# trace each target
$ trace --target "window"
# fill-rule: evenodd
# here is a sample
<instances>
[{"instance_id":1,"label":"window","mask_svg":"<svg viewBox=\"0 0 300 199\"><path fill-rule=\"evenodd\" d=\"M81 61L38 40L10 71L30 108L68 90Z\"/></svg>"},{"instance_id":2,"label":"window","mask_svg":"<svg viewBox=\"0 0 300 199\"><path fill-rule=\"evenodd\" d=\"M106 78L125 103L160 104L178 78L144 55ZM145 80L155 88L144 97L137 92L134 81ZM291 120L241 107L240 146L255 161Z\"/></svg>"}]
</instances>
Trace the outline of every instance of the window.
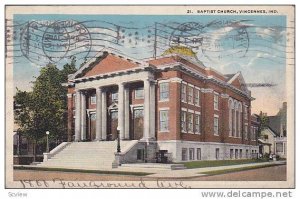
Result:
<instances>
[{"instance_id":1,"label":"window","mask_svg":"<svg viewBox=\"0 0 300 199\"><path fill-rule=\"evenodd\" d=\"M92 95L90 98L90 104L96 104L96 95Z\"/></svg>"},{"instance_id":2,"label":"window","mask_svg":"<svg viewBox=\"0 0 300 199\"><path fill-rule=\"evenodd\" d=\"M216 148L215 154L216 152L215 156L216 154L216 160L219 160L219 150L220 152L219 148Z\"/></svg>"},{"instance_id":3,"label":"window","mask_svg":"<svg viewBox=\"0 0 300 199\"><path fill-rule=\"evenodd\" d=\"M245 111L244 116L247 121L248 118L248 107L245 106Z\"/></svg>"},{"instance_id":4,"label":"window","mask_svg":"<svg viewBox=\"0 0 300 199\"><path fill-rule=\"evenodd\" d=\"M201 160L201 148L197 148L197 160Z\"/></svg>"},{"instance_id":5,"label":"window","mask_svg":"<svg viewBox=\"0 0 300 199\"><path fill-rule=\"evenodd\" d=\"M195 89L195 91L194 102L196 106L200 106L200 91L197 89Z\"/></svg>"},{"instance_id":6,"label":"window","mask_svg":"<svg viewBox=\"0 0 300 199\"><path fill-rule=\"evenodd\" d=\"M182 132L186 132L186 113L187 112L183 111L181 113L181 130Z\"/></svg>"},{"instance_id":7,"label":"window","mask_svg":"<svg viewBox=\"0 0 300 199\"><path fill-rule=\"evenodd\" d=\"M113 92L112 95L112 101L118 101L118 93L117 92Z\"/></svg>"},{"instance_id":8,"label":"window","mask_svg":"<svg viewBox=\"0 0 300 199\"><path fill-rule=\"evenodd\" d=\"M189 86L188 89L188 103L193 103L193 88Z\"/></svg>"},{"instance_id":9,"label":"window","mask_svg":"<svg viewBox=\"0 0 300 199\"><path fill-rule=\"evenodd\" d=\"M189 160L194 160L194 148L189 148Z\"/></svg>"},{"instance_id":10,"label":"window","mask_svg":"<svg viewBox=\"0 0 300 199\"><path fill-rule=\"evenodd\" d=\"M246 158L249 158L249 152L247 148L246 151Z\"/></svg>"},{"instance_id":11,"label":"window","mask_svg":"<svg viewBox=\"0 0 300 199\"><path fill-rule=\"evenodd\" d=\"M73 108L75 108L76 104L76 94L73 94Z\"/></svg>"},{"instance_id":12,"label":"window","mask_svg":"<svg viewBox=\"0 0 300 199\"><path fill-rule=\"evenodd\" d=\"M160 96L160 100L168 100L169 98L169 83L167 82L165 83L161 83L159 84Z\"/></svg>"},{"instance_id":13,"label":"window","mask_svg":"<svg viewBox=\"0 0 300 199\"><path fill-rule=\"evenodd\" d=\"M219 110L219 98L218 94L215 93L214 96L214 110Z\"/></svg>"},{"instance_id":14,"label":"window","mask_svg":"<svg viewBox=\"0 0 300 199\"><path fill-rule=\"evenodd\" d=\"M168 119L169 121L168 114L169 116L168 111L169 110L161 110L160 113L160 131L168 131L169 124L167 123L169 123Z\"/></svg>"},{"instance_id":15,"label":"window","mask_svg":"<svg viewBox=\"0 0 300 199\"><path fill-rule=\"evenodd\" d=\"M219 120L218 116L214 116L214 135L219 135Z\"/></svg>"},{"instance_id":16,"label":"window","mask_svg":"<svg viewBox=\"0 0 300 199\"><path fill-rule=\"evenodd\" d=\"M144 149L137 149L137 160L144 160Z\"/></svg>"},{"instance_id":17,"label":"window","mask_svg":"<svg viewBox=\"0 0 300 199\"><path fill-rule=\"evenodd\" d=\"M188 132L191 132L189 133L193 132L193 114L192 113L188 113Z\"/></svg>"},{"instance_id":18,"label":"window","mask_svg":"<svg viewBox=\"0 0 300 199\"><path fill-rule=\"evenodd\" d=\"M276 152L281 152L282 154L283 150L283 143L276 143Z\"/></svg>"},{"instance_id":19,"label":"window","mask_svg":"<svg viewBox=\"0 0 300 199\"><path fill-rule=\"evenodd\" d=\"M235 149L235 159L238 159L238 149Z\"/></svg>"},{"instance_id":20,"label":"window","mask_svg":"<svg viewBox=\"0 0 300 199\"><path fill-rule=\"evenodd\" d=\"M187 161L187 148L182 148L182 161Z\"/></svg>"},{"instance_id":21,"label":"window","mask_svg":"<svg viewBox=\"0 0 300 199\"><path fill-rule=\"evenodd\" d=\"M195 117L195 133L201 134L200 133L200 115L196 114Z\"/></svg>"},{"instance_id":22,"label":"window","mask_svg":"<svg viewBox=\"0 0 300 199\"><path fill-rule=\"evenodd\" d=\"M245 124L244 127L245 128L244 131L245 136L245 140L247 140L248 134L248 124Z\"/></svg>"},{"instance_id":23,"label":"window","mask_svg":"<svg viewBox=\"0 0 300 199\"><path fill-rule=\"evenodd\" d=\"M135 99L143 99L144 97L144 88L142 87L140 88L136 88L135 91Z\"/></svg>"},{"instance_id":24,"label":"window","mask_svg":"<svg viewBox=\"0 0 300 199\"><path fill-rule=\"evenodd\" d=\"M230 149L230 159L233 159L234 151L233 149Z\"/></svg>"},{"instance_id":25,"label":"window","mask_svg":"<svg viewBox=\"0 0 300 199\"><path fill-rule=\"evenodd\" d=\"M239 158L242 159L242 149L240 149Z\"/></svg>"},{"instance_id":26,"label":"window","mask_svg":"<svg viewBox=\"0 0 300 199\"><path fill-rule=\"evenodd\" d=\"M186 102L186 85L182 84L181 87L181 100L182 102Z\"/></svg>"}]
</instances>

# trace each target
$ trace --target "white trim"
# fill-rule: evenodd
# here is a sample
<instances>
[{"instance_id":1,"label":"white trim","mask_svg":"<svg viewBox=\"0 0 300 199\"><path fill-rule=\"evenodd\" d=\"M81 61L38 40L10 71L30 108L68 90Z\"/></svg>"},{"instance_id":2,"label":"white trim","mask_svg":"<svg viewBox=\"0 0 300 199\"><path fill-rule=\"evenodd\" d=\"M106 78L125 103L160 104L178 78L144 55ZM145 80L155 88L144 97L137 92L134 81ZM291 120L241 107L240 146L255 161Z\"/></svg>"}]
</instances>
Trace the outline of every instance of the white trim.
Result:
<instances>
[{"instance_id":1,"label":"white trim","mask_svg":"<svg viewBox=\"0 0 300 199\"><path fill-rule=\"evenodd\" d=\"M202 114L198 111L195 111L195 114L200 115Z\"/></svg>"},{"instance_id":2,"label":"white trim","mask_svg":"<svg viewBox=\"0 0 300 199\"><path fill-rule=\"evenodd\" d=\"M202 87L201 92L206 93L212 93L215 91L213 89L209 88L203 88Z\"/></svg>"},{"instance_id":3,"label":"white trim","mask_svg":"<svg viewBox=\"0 0 300 199\"><path fill-rule=\"evenodd\" d=\"M188 112L191 113L195 113L195 111L194 110L188 109Z\"/></svg>"},{"instance_id":4,"label":"white trim","mask_svg":"<svg viewBox=\"0 0 300 199\"><path fill-rule=\"evenodd\" d=\"M189 109L182 107L181 110L183 111L187 111Z\"/></svg>"},{"instance_id":5,"label":"white trim","mask_svg":"<svg viewBox=\"0 0 300 199\"><path fill-rule=\"evenodd\" d=\"M158 111L169 110L171 109L168 107L162 107L158 109L160 110Z\"/></svg>"},{"instance_id":6,"label":"white trim","mask_svg":"<svg viewBox=\"0 0 300 199\"><path fill-rule=\"evenodd\" d=\"M229 95L224 93L223 92L220 96L223 98L229 98Z\"/></svg>"}]
</instances>

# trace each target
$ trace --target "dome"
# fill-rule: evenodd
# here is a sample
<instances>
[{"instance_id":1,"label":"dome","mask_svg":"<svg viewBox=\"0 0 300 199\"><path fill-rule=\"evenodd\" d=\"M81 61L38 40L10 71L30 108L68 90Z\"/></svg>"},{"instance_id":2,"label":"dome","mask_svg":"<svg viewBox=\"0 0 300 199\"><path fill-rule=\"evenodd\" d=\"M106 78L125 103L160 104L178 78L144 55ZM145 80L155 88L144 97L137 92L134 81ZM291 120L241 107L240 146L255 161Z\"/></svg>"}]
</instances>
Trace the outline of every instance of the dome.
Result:
<instances>
[{"instance_id":1,"label":"dome","mask_svg":"<svg viewBox=\"0 0 300 199\"><path fill-rule=\"evenodd\" d=\"M196 53L191 50L190 48L182 46L174 46L170 48L165 51L162 55L165 56L163 55L173 54L177 54L189 57L193 57L193 58L197 59Z\"/></svg>"}]
</instances>

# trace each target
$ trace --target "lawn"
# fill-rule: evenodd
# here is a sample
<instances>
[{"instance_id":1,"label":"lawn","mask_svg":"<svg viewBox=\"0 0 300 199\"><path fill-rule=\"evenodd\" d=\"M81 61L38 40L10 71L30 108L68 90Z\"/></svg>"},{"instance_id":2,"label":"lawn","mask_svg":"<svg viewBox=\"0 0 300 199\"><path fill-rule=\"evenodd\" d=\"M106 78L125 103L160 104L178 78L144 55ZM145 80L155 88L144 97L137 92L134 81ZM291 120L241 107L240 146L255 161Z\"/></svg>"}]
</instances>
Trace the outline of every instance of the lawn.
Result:
<instances>
[{"instance_id":1,"label":"lawn","mask_svg":"<svg viewBox=\"0 0 300 199\"><path fill-rule=\"evenodd\" d=\"M68 172L74 172L87 173L104 174L122 175L127 175L140 176L144 176L149 175L154 173L139 172L135 172L119 171L114 171L96 170L90 170L76 169L58 168L54 168L36 167L26 167L20 166L22 167L14 167L15 170L32 170L47 171L51 171Z\"/></svg>"},{"instance_id":2,"label":"lawn","mask_svg":"<svg viewBox=\"0 0 300 199\"><path fill-rule=\"evenodd\" d=\"M212 175L217 175L229 173L243 171L257 169L262 168L266 168L268 167L279 166L275 164L276 165L258 165L243 167L239 168L227 169L212 171L201 172L201 174Z\"/></svg>"},{"instance_id":3,"label":"lawn","mask_svg":"<svg viewBox=\"0 0 300 199\"><path fill-rule=\"evenodd\" d=\"M214 167L222 166L226 166L235 165L252 163L267 162L267 160L263 159L242 159L240 160L205 160L201 161L185 162L181 162L181 164L184 164L188 169L197 168Z\"/></svg>"}]
</instances>

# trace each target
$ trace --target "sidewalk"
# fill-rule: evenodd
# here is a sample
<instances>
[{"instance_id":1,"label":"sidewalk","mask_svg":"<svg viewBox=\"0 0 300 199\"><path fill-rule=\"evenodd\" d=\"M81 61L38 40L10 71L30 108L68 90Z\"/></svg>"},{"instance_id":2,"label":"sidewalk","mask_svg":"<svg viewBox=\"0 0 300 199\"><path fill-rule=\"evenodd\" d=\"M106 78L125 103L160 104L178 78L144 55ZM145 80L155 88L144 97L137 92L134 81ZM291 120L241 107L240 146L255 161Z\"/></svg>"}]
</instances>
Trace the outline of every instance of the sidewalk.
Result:
<instances>
[{"instance_id":1,"label":"sidewalk","mask_svg":"<svg viewBox=\"0 0 300 199\"><path fill-rule=\"evenodd\" d=\"M114 171L119 172L117 171L126 172L132 172L130 173L139 172L152 173L152 174L144 176L144 177L149 178L189 178L202 176L206 176L207 175L202 172L217 171L231 169L246 168L244 167L254 166L275 165L281 165L285 164L285 161L273 161L275 162L270 162L254 163L244 164L225 166L214 167L198 168L190 169L176 170L172 170L164 168L143 168L135 166L133 167L123 167L121 166L117 168L111 169L113 168L104 168L100 170L103 171ZM25 165L27 166L23 166L23 167L32 168L37 166L29 165Z\"/></svg>"}]
</instances>

